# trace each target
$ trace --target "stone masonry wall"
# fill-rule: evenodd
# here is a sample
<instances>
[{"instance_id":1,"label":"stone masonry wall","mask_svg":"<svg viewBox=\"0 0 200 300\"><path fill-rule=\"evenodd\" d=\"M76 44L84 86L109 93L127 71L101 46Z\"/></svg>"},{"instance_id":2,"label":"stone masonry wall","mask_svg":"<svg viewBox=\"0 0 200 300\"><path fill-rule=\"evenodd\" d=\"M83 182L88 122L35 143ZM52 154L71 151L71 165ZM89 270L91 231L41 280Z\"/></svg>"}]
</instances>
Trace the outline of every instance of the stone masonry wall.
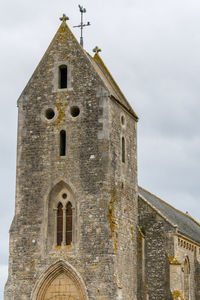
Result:
<instances>
[{"instance_id":1,"label":"stone masonry wall","mask_svg":"<svg viewBox=\"0 0 200 300\"><path fill-rule=\"evenodd\" d=\"M173 256L174 251L173 240L169 234L173 232L174 228L154 211L149 205L140 198L139 198L138 202L139 218L139 227L145 239L145 261L141 262L141 252L138 258L138 299L147 299L147 294L150 300L163 300L161 299L171 300L172 296L170 292L170 268L169 255ZM142 280L141 271L143 262L145 265L145 277L143 282ZM145 296L144 294L142 288L145 289ZM140 246L140 243L137 244Z\"/></svg>"},{"instance_id":2,"label":"stone masonry wall","mask_svg":"<svg viewBox=\"0 0 200 300\"><path fill-rule=\"evenodd\" d=\"M195 261L195 296L197 300L200 299L200 260L199 262L196 258Z\"/></svg>"},{"instance_id":3,"label":"stone masonry wall","mask_svg":"<svg viewBox=\"0 0 200 300\"><path fill-rule=\"evenodd\" d=\"M111 101L111 118L110 116L111 122L110 126L111 130L111 146L110 157L112 173L111 176L111 183L110 187L113 194L109 207L109 215L111 231L111 237L114 247L114 267L115 277L118 287L118 299L134 300L137 299L137 240L136 236L137 226L137 124L133 119L131 115L123 110L115 103ZM125 162L122 161L122 136L125 140Z\"/></svg>"},{"instance_id":4,"label":"stone masonry wall","mask_svg":"<svg viewBox=\"0 0 200 300\"><path fill-rule=\"evenodd\" d=\"M10 229L10 246L9 275L5 290L5 300L25 300L32 299L33 292L42 275L51 266L57 262L64 261L73 268L84 282L89 300L136 299L136 263L137 183L136 128L135 122L127 113L126 120L126 128L122 128L120 122L120 109L109 97L108 91L94 70L85 53L64 23L63 23L18 101L19 116L18 125L18 132L16 198L15 216ZM74 219L74 235L72 245L68 246L56 246L52 237L54 220L53 213L49 211L60 197L63 191L67 191L72 200ZM58 89L58 68L59 64L67 64L69 71L68 89ZM127 160L125 165L120 164L121 148L119 135L127 133ZM66 157L59 156L59 135L61 130L66 130ZM56 114L52 120L47 120L44 115L47 108L52 108ZM70 110L75 105L80 108L80 114L76 117L72 117ZM52 195L56 195L55 203L51 203Z\"/></svg>"},{"instance_id":5,"label":"stone masonry wall","mask_svg":"<svg viewBox=\"0 0 200 300\"><path fill-rule=\"evenodd\" d=\"M186 294L185 280L184 279L185 275L184 264L187 259L189 269L188 280L188 289L189 299L192 300L198 300L198 285L196 285L198 280L198 269L200 258L199 248L195 242L181 235L178 235L174 237L174 256L176 259L180 264L175 273L171 278L171 290L173 291L177 291L182 297L187 299Z\"/></svg>"}]
</instances>

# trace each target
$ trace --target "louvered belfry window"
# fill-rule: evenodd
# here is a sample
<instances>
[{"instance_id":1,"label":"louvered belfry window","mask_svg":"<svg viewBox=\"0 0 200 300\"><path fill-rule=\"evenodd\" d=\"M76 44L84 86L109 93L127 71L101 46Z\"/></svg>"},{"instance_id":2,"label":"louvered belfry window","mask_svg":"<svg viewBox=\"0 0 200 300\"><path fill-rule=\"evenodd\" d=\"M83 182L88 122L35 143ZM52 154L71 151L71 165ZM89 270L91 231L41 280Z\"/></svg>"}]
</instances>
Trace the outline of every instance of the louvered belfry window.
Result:
<instances>
[{"instance_id":1,"label":"louvered belfry window","mask_svg":"<svg viewBox=\"0 0 200 300\"><path fill-rule=\"evenodd\" d=\"M66 208L66 245L71 245L72 241L72 204L69 202L68 201Z\"/></svg>"},{"instance_id":2,"label":"louvered belfry window","mask_svg":"<svg viewBox=\"0 0 200 300\"><path fill-rule=\"evenodd\" d=\"M63 207L62 203L59 203L57 209L57 245L60 246L61 246L63 238Z\"/></svg>"}]
</instances>

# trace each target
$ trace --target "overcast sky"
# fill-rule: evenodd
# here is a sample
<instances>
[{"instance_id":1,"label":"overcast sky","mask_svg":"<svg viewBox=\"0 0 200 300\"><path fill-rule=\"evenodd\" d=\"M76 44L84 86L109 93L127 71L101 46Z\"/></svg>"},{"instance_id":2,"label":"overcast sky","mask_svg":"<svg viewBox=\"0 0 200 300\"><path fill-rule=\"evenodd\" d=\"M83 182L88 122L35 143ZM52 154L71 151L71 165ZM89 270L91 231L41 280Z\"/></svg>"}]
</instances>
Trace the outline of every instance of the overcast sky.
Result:
<instances>
[{"instance_id":1,"label":"overcast sky","mask_svg":"<svg viewBox=\"0 0 200 300\"><path fill-rule=\"evenodd\" d=\"M101 56L129 101L140 118L138 126L138 156L139 184L184 212L187 211L200 222L200 188L199 184L200 174L200 136L199 132L200 106L200 0L194 0L94 0L70 1L34 0L0 0L0 40L1 46L0 65L1 101L0 136L1 140L0 155L0 173L1 187L0 210L0 300L3 300L3 288L7 275L8 245L8 231L14 212L17 113L16 102L18 98L53 37L60 23L59 18L64 11L70 18L69 25L75 35L79 39L80 31L72 27L80 22L78 3L88 8L84 21L90 21L92 25L85 30L85 49L91 54L93 48L97 45L102 49Z\"/></svg>"}]
</instances>

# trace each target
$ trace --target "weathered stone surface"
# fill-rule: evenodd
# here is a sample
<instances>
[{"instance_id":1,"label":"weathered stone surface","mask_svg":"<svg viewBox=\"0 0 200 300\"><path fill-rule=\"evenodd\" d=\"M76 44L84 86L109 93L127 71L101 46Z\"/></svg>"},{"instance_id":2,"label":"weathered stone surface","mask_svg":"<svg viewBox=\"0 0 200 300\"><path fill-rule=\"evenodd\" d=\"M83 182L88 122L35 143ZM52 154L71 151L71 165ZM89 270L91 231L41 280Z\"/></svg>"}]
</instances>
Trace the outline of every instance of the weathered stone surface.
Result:
<instances>
[{"instance_id":1,"label":"weathered stone surface","mask_svg":"<svg viewBox=\"0 0 200 300\"><path fill-rule=\"evenodd\" d=\"M144 253L145 261L139 261L139 265L145 264L145 276L142 282L140 272L138 272L138 276L140 280L140 284L146 291L146 295L141 296L141 299L147 299L145 298L148 294L150 299L154 300L163 299L172 299L169 295L170 288L169 275L169 260L168 256L173 249L173 244L168 237L168 232L172 231L172 227L164 220L149 206L143 201L139 198L138 206L139 212L139 223L140 229L144 236L145 240L145 246ZM140 299L140 294L144 289L139 289L138 299Z\"/></svg>"},{"instance_id":2,"label":"weathered stone surface","mask_svg":"<svg viewBox=\"0 0 200 300\"><path fill-rule=\"evenodd\" d=\"M176 223L177 211L164 204L164 210L160 207L161 200L149 194L152 203L145 198L145 191L140 188L138 198L137 169L137 117L97 53L92 59L81 47L67 26L64 17L63 22L53 40L18 101L18 132L16 198L15 214L10 230L10 244L9 275L5 290L5 300L90 300L184 300L200 300L200 265L199 224L182 213L181 218L181 229L186 225L189 230L179 231ZM72 230L72 243L68 241L66 232L69 220L66 216L66 208L69 201L72 208ZM60 66L67 68L67 88L60 88ZM60 221L62 217L61 243L57 239L57 229ZM57 213L59 203L63 210L58 218ZM61 139L60 131L65 131L66 137ZM173 216L174 224L169 215ZM158 204L157 208L151 203Z\"/></svg>"},{"instance_id":3,"label":"weathered stone surface","mask_svg":"<svg viewBox=\"0 0 200 300\"><path fill-rule=\"evenodd\" d=\"M138 222L139 226L138 245L138 299L147 299L148 296L151 300L172 299L187 299L198 300L198 289L200 252L197 243L178 233L177 228L166 219L149 204L139 197L138 204L139 218ZM142 244L141 241L143 235L145 242L144 249L142 249ZM142 276L142 268L145 264L145 276ZM144 255L142 258L142 250L144 251Z\"/></svg>"},{"instance_id":4,"label":"weathered stone surface","mask_svg":"<svg viewBox=\"0 0 200 300\"><path fill-rule=\"evenodd\" d=\"M196 258L195 260L195 293L196 299L200 299L200 263Z\"/></svg>"},{"instance_id":5,"label":"weathered stone surface","mask_svg":"<svg viewBox=\"0 0 200 300\"><path fill-rule=\"evenodd\" d=\"M137 170L136 147L136 121L126 109L122 109L120 105L109 97L109 93L103 82L94 69L87 55L75 39L65 23L63 22L52 42L18 101L19 116L18 131L16 201L15 216L10 231L10 248L9 275L5 290L5 300L39 299L36 295L41 276L53 265L57 262L67 263L68 269L74 269L81 281L86 297L80 299L136 299L137 281L135 272L137 261L136 229L137 221ZM63 193L67 193L73 206L73 241L71 246L55 246L55 216L54 211ZM58 67L64 64L68 66L68 80L66 89L58 89ZM61 130L66 130L66 156L59 156L59 135ZM121 135L126 137L126 163L121 162ZM54 110L56 116L51 120L46 120L45 111L50 108ZM80 114L76 117L71 116L70 110L71 106L79 106ZM120 119L123 113L126 124L122 126ZM60 270L59 276L64 276L64 271ZM70 280L74 281L72 273Z\"/></svg>"}]
</instances>

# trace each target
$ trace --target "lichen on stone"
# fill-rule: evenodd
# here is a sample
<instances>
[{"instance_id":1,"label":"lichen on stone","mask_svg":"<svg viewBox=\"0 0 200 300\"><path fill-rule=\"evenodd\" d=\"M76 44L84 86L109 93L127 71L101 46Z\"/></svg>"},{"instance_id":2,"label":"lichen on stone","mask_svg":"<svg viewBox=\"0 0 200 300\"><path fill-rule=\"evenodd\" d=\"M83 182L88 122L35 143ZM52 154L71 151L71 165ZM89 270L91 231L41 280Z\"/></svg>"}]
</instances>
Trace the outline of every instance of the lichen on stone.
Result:
<instances>
[{"instance_id":1,"label":"lichen on stone","mask_svg":"<svg viewBox=\"0 0 200 300\"><path fill-rule=\"evenodd\" d=\"M65 115L65 113L63 107L64 106L66 106L62 103L56 103L57 110L58 112L58 116L56 121L56 125L59 125L62 119L64 119Z\"/></svg>"},{"instance_id":2,"label":"lichen on stone","mask_svg":"<svg viewBox=\"0 0 200 300\"><path fill-rule=\"evenodd\" d=\"M174 257L170 256L169 255L169 260L171 264L178 265L182 264Z\"/></svg>"},{"instance_id":3,"label":"lichen on stone","mask_svg":"<svg viewBox=\"0 0 200 300\"><path fill-rule=\"evenodd\" d=\"M176 290L174 292L173 290L172 296L173 294L173 299L176 300L184 300L184 298L182 296L180 291Z\"/></svg>"},{"instance_id":4,"label":"lichen on stone","mask_svg":"<svg viewBox=\"0 0 200 300\"><path fill-rule=\"evenodd\" d=\"M110 225L111 233L111 237L113 238L114 248L116 251L117 249L117 241L115 232L117 223L115 218L114 211L114 205L116 201L117 197L117 193L115 189L113 192L112 190L111 200L109 204L108 211L108 216Z\"/></svg>"}]
</instances>

